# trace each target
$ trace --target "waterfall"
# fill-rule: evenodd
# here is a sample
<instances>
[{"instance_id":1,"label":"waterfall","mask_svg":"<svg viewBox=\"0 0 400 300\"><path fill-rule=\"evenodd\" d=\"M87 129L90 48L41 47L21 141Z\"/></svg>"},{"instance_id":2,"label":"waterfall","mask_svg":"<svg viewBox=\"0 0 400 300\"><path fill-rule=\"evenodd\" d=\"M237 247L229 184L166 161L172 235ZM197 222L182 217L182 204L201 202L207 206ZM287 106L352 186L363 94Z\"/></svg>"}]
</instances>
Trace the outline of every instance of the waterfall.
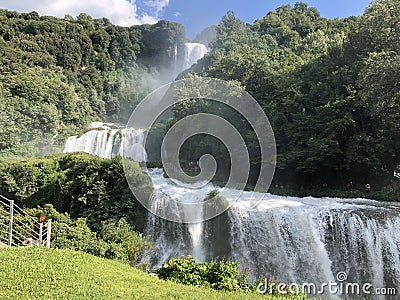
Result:
<instances>
[{"instance_id":1,"label":"waterfall","mask_svg":"<svg viewBox=\"0 0 400 300\"><path fill-rule=\"evenodd\" d=\"M345 199L287 198L268 195L266 200L259 205L256 211L249 211L245 208L253 206L251 201L238 201L229 211L231 223L231 232L230 241L233 252L232 258L252 270L253 275L272 274L279 280L287 282L312 282L319 284L333 280L339 272L345 272L348 277L347 282L360 283L369 283L376 287L400 287L400 204L384 203L370 200L354 199Z\"/></svg>"},{"instance_id":2,"label":"waterfall","mask_svg":"<svg viewBox=\"0 0 400 300\"><path fill-rule=\"evenodd\" d=\"M325 248L321 238L317 215L321 208L318 199L313 199L315 207L307 205L298 200L270 196L259 205L256 210L248 211L255 204L250 200L243 199L237 202L228 212L232 224L230 237L231 245L234 250L231 258L241 262L243 266L250 269L254 277L266 274L273 275L277 279L284 282L312 282L316 284L335 280L333 273L331 272L332 262Z\"/></svg>"},{"instance_id":3,"label":"waterfall","mask_svg":"<svg viewBox=\"0 0 400 300\"><path fill-rule=\"evenodd\" d=\"M284 197L267 194L255 210L251 192L244 192L228 211L228 222L217 226L218 231L227 230L226 241L230 249L225 249L224 255L214 253L206 247L207 243L218 245L224 243L218 233L206 231L210 222L218 222L218 217L203 224L190 224L186 225L162 221L151 214L145 233L152 237L156 250L150 260L153 265L159 265L171 258L189 254L200 260L209 260L224 257L241 263L242 267L250 270L252 278L264 275L272 276L282 282L311 283L320 284L336 280L336 275L340 272L347 272L348 282L361 283L370 283L377 287L400 287L400 203L388 203L362 199L331 199ZM197 190L192 190L176 186L171 180L162 176L162 170L155 169L150 172L157 193L153 195L153 206L158 209L169 209L177 213L187 213L178 206L171 208L172 198L182 201L200 201L206 197L208 193L217 187L209 185ZM221 194L229 197L229 191L218 188Z\"/></svg>"},{"instance_id":4,"label":"waterfall","mask_svg":"<svg viewBox=\"0 0 400 300\"><path fill-rule=\"evenodd\" d=\"M175 78L178 74L180 70L180 66L178 60L178 42L176 41L174 46L173 61L173 67L174 69L173 72Z\"/></svg>"},{"instance_id":5,"label":"waterfall","mask_svg":"<svg viewBox=\"0 0 400 300\"><path fill-rule=\"evenodd\" d=\"M216 189L231 202L232 206L226 213L204 223L182 224L167 221L149 213L145 233L150 236L155 246L155 252L144 260L149 260L152 266L158 266L171 258L189 254L201 261L223 258L240 262L242 267L250 270L252 278L264 275L269 275L283 282L311 283L319 284L330 281L335 282L336 274L344 271L348 276L348 282L361 283L370 283L375 287L400 287L400 203L391 203L362 199L344 199L283 197L265 194L262 202L256 206L251 192L243 192L237 202L230 198L231 191L208 184L199 189L179 186L173 181L163 176L163 171L159 169L152 169L148 171L155 187L151 201L154 211L167 210L175 215L177 219L190 216L195 220L204 213L200 210L192 211L184 208L181 203L197 203L204 200L210 191ZM121 154L123 142L131 145L130 150L124 155L138 161L145 161L147 157L143 144L145 130L141 129L126 129L110 124L95 124L94 129L79 137L75 136L68 139L65 148L65 152L81 151L108 158Z\"/></svg>"},{"instance_id":6,"label":"waterfall","mask_svg":"<svg viewBox=\"0 0 400 300\"><path fill-rule=\"evenodd\" d=\"M155 245L155 251L150 260L153 265L159 265L171 258L183 255L191 255L198 261L204 261L206 256L205 250L203 246L203 223L183 224L176 223L163 220L153 214L149 214L145 234L150 236ZM178 187L172 180L163 177L163 171L159 169L153 169L148 172L152 179L155 191L150 201L152 204L154 211L167 210L172 213L176 214L176 219L181 219L182 214L190 218L196 219L204 213L200 210L192 211L194 210L185 209L178 203L197 203L203 201L207 196L215 187L210 184L201 189L194 189Z\"/></svg>"},{"instance_id":7,"label":"waterfall","mask_svg":"<svg viewBox=\"0 0 400 300\"><path fill-rule=\"evenodd\" d=\"M209 50L204 44L198 43L186 43L180 46L176 41L173 51L173 55L172 60L173 58L172 68L168 70L170 76L172 74L174 80L179 74L188 69L197 62L201 59L207 54Z\"/></svg>"},{"instance_id":8,"label":"waterfall","mask_svg":"<svg viewBox=\"0 0 400 300\"><path fill-rule=\"evenodd\" d=\"M84 152L104 158L112 158L118 155L124 156L140 162L147 160L147 156L143 145L144 141L144 136L145 130L141 129L125 129L123 128L111 129L110 124L92 123L91 128L101 128L102 130L95 129L87 132L80 137L76 136L69 137L64 148L64 153L79 152ZM130 145L127 152L123 153L124 143Z\"/></svg>"},{"instance_id":9,"label":"waterfall","mask_svg":"<svg viewBox=\"0 0 400 300\"><path fill-rule=\"evenodd\" d=\"M369 282L375 286L380 287L380 286L399 287L400 285L400 215L398 204L394 205L376 203L372 203L372 206L368 205L367 206L361 205L352 210L331 210L322 214L321 235L330 257L332 257L332 269L334 273L344 270L354 282Z\"/></svg>"},{"instance_id":10,"label":"waterfall","mask_svg":"<svg viewBox=\"0 0 400 300\"><path fill-rule=\"evenodd\" d=\"M196 63L208 53L208 49L207 48L204 44L196 43L185 43L184 46L184 55L183 62L182 71L187 69L191 67L192 65Z\"/></svg>"}]
</instances>

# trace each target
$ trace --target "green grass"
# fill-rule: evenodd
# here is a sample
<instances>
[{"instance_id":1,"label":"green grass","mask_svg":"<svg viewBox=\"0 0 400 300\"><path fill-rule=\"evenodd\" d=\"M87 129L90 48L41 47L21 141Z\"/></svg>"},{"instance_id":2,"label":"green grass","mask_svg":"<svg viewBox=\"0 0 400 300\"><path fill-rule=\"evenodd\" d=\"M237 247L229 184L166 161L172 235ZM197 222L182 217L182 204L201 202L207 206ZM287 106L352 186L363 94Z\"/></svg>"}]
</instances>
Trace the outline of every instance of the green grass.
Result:
<instances>
[{"instance_id":1,"label":"green grass","mask_svg":"<svg viewBox=\"0 0 400 300\"><path fill-rule=\"evenodd\" d=\"M254 294L220 292L205 288L196 288L158 279L128 265L121 263L96 257L86 254L67 250L49 249L41 247L20 247L18 248L6 248L0 249L0 299L124 299L211 299L289 299L281 297L276 297Z\"/></svg>"}]
</instances>

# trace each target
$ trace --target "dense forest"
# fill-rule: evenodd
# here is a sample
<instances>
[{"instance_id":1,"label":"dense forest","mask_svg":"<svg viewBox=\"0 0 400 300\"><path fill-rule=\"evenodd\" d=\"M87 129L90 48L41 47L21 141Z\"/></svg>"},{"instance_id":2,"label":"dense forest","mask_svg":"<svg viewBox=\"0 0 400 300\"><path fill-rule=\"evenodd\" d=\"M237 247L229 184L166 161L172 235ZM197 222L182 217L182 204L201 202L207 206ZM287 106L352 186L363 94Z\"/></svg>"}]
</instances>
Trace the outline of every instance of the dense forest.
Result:
<instances>
[{"instance_id":1,"label":"dense forest","mask_svg":"<svg viewBox=\"0 0 400 300\"><path fill-rule=\"evenodd\" d=\"M304 3L282 6L249 25L238 19L233 12L227 13L217 27L211 27L197 39L208 39L216 30L217 36L210 46L212 51L190 70L191 73L233 81L245 88L262 106L273 126L277 147L277 167L273 185L296 189L320 187L343 188L361 188L368 182L375 189L396 185L394 173L400 161L399 100L400 42L400 2L393 0L380 0L372 3L361 16L330 20L322 17L318 11ZM135 26L128 28L115 26L106 19L93 19L84 13L75 18L67 16L63 19L40 16L36 13L22 13L0 10L0 156L33 156L56 151L51 148L61 146L68 135L81 133L93 120L125 122L134 107L153 86L153 79L167 72L173 62L175 45L183 45L185 39L184 27L164 20L154 25ZM183 161L197 161L202 154L213 152L224 172L229 170L229 158L223 145L211 138L200 141L198 136L184 144L181 155ZM259 167L259 145L248 125L240 129L250 149L252 160L250 185L254 183ZM179 119L197 111L222 111L205 102L189 100L186 104L174 108L175 118L168 126ZM235 123L240 122L240 115L224 111L225 117Z\"/></svg>"},{"instance_id":2,"label":"dense forest","mask_svg":"<svg viewBox=\"0 0 400 300\"><path fill-rule=\"evenodd\" d=\"M362 16L330 20L322 17L318 11L304 3L297 3L294 7L284 5L250 25L240 21L232 11L225 15L217 28L217 38L212 45L213 51L190 71L200 75L236 81L260 103L272 124L277 144L277 168L273 185L288 188L363 188L366 183L370 183L374 189L395 185L394 171L400 162L400 103L399 98L400 42L400 2L393 0L380 0L372 3ZM195 139L183 147L183 158L195 161L203 154L212 151L223 163L227 154L224 146L211 138L201 143ZM250 149L252 160L252 177L249 183L254 183L260 162L259 149L256 138L249 128L241 130ZM190 101L174 110L176 120L200 110L220 111L208 102ZM224 111L224 118L237 120L234 114ZM229 164L224 167L229 170Z\"/></svg>"},{"instance_id":3,"label":"dense forest","mask_svg":"<svg viewBox=\"0 0 400 300\"><path fill-rule=\"evenodd\" d=\"M172 64L175 53L175 45L182 45L185 37L184 28L179 24L163 21L153 25L134 26L129 28L115 26L107 19L93 19L84 13L75 18L67 16L63 19L47 16L39 16L36 12L22 13L0 10L0 156L32 156L56 151L52 147L62 146L68 136L83 132L91 121L103 121L126 122L135 105L152 89L151 80L155 80Z\"/></svg>"}]
</instances>

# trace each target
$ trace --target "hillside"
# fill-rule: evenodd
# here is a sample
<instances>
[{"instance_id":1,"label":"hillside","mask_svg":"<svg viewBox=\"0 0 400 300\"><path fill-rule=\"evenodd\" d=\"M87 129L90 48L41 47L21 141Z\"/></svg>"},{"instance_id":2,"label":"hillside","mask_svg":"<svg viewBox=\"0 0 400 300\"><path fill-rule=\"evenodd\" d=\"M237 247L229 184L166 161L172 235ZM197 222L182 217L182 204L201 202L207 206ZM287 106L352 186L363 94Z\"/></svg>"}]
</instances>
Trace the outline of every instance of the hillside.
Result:
<instances>
[{"instance_id":1,"label":"hillside","mask_svg":"<svg viewBox=\"0 0 400 300\"><path fill-rule=\"evenodd\" d=\"M374 190L393 189L395 168L400 164L399 81L400 59L399 34L400 2L392 0L373 1L362 16L330 20L321 16L317 9L300 2L292 6L284 5L251 24L247 24L230 12L225 16L217 27L217 36L211 53L203 61L192 68L198 75L239 82L258 102L268 117L274 132L277 149L277 165L273 185L282 188L300 190L332 188L339 189L363 189L368 182ZM257 138L252 129L237 113L214 103L187 100L185 104L175 110L175 122L199 111L216 114L229 121L238 129L249 147L251 166L249 184L255 186L262 161ZM230 173L229 154L223 144L212 137L190 139L181 150L182 160L196 161L205 153L213 155L218 163L219 180L226 180Z\"/></svg>"},{"instance_id":2,"label":"hillside","mask_svg":"<svg viewBox=\"0 0 400 300\"><path fill-rule=\"evenodd\" d=\"M0 299L7 299L118 299L226 299L280 299L276 297L270 298L253 294L248 295L240 293L225 293L203 288L197 288L160 280L129 266L129 265L95 257L90 255L72 251L29 247L25 248L16 248L0 249Z\"/></svg>"},{"instance_id":3,"label":"hillside","mask_svg":"<svg viewBox=\"0 0 400 300\"><path fill-rule=\"evenodd\" d=\"M62 19L48 16L39 16L37 12L21 13L0 9L0 111L7 111L7 114L0 114L0 156L29 156L60 151L67 136L77 134L87 127L91 121L104 121L125 122L135 106L151 88L150 82L154 81L174 63L175 47L184 43L184 28L177 23L161 21L156 24L127 27L114 26L107 18L95 19L85 14L81 14L76 18L68 16Z\"/></svg>"}]
</instances>

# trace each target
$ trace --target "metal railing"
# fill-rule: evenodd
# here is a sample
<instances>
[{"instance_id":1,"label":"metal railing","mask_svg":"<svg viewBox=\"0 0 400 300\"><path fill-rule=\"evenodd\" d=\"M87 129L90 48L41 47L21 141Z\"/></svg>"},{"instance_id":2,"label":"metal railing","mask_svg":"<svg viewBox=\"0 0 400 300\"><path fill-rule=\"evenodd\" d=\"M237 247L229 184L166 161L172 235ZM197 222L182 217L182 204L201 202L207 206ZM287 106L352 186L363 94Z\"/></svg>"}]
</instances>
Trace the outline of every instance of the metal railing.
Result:
<instances>
[{"instance_id":1,"label":"metal railing","mask_svg":"<svg viewBox=\"0 0 400 300\"><path fill-rule=\"evenodd\" d=\"M45 246L50 247L51 233L51 228L52 220L50 219L45 223L41 223L31 216L25 213L23 209L16 205L13 200L10 200L0 194L0 246L24 246L28 245L39 246Z\"/></svg>"}]
</instances>

